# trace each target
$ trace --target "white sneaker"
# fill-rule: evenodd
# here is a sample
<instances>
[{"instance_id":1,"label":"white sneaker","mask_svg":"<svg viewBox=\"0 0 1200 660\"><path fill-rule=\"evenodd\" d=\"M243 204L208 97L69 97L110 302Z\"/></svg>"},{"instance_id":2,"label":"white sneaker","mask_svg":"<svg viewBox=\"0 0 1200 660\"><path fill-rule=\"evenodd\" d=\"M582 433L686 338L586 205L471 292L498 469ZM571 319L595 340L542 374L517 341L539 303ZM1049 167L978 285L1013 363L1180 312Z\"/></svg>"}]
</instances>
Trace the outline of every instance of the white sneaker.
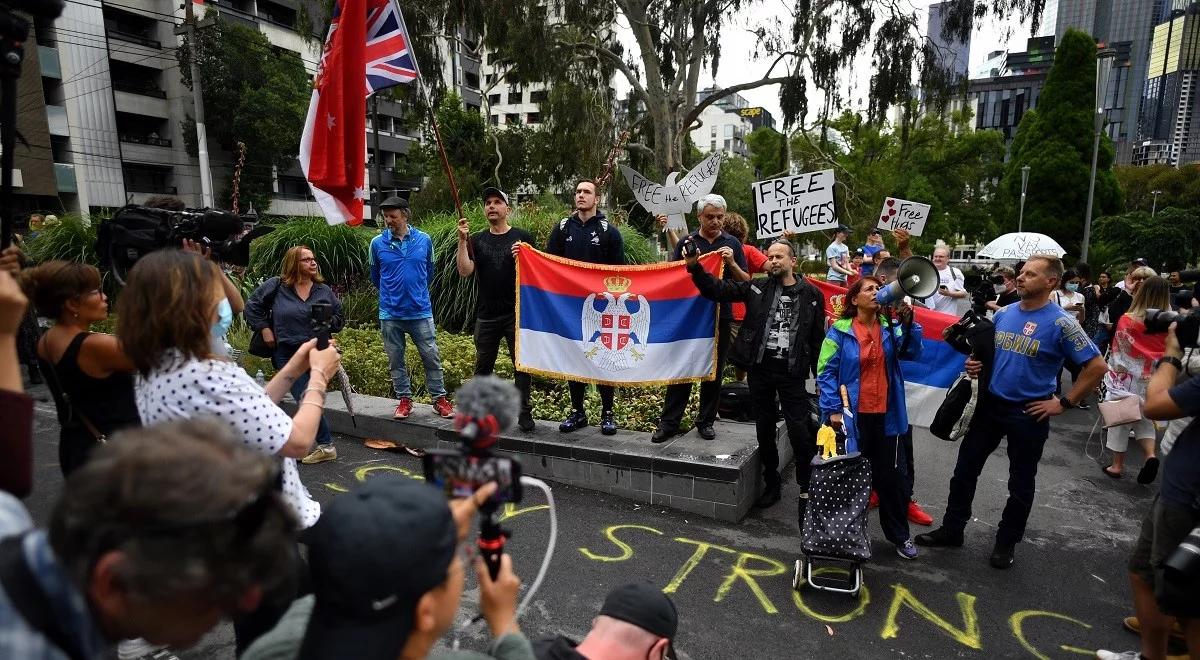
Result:
<instances>
[{"instance_id":1,"label":"white sneaker","mask_svg":"<svg viewBox=\"0 0 1200 660\"><path fill-rule=\"evenodd\" d=\"M318 445L306 456L300 461L304 464L314 464L337 459L337 454L336 447L332 444Z\"/></svg>"},{"instance_id":2,"label":"white sneaker","mask_svg":"<svg viewBox=\"0 0 1200 660\"><path fill-rule=\"evenodd\" d=\"M177 656L168 649L166 645L153 644L142 638L123 640L119 641L117 654L118 660L142 660L146 659L163 660L178 660Z\"/></svg>"},{"instance_id":3,"label":"white sneaker","mask_svg":"<svg viewBox=\"0 0 1200 660\"><path fill-rule=\"evenodd\" d=\"M1098 650L1095 657L1099 660L1139 660L1141 657L1140 652L1136 651L1116 652L1104 650Z\"/></svg>"}]
</instances>

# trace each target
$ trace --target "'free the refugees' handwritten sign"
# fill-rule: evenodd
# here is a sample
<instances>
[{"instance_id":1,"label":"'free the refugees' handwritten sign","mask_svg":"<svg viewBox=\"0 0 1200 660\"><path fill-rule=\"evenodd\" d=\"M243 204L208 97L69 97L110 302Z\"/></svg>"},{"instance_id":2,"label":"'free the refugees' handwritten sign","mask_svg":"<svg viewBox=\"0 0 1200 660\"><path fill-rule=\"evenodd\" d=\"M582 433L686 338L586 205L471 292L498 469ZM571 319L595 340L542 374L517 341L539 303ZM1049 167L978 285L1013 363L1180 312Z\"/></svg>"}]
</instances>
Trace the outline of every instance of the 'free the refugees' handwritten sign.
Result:
<instances>
[{"instance_id":1,"label":"'free the refugees' handwritten sign","mask_svg":"<svg viewBox=\"0 0 1200 660\"><path fill-rule=\"evenodd\" d=\"M701 162L677 181L678 173L669 174L664 185L660 185L627 166L621 165L621 169L634 196L641 206L654 215L668 215L668 227L684 231L688 230L682 214L692 209L695 202L710 193L716 182L721 160L721 152L715 152Z\"/></svg>"},{"instance_id":2,"label":"'free the refugees' handwritten sign","mask_svg":"<svg viewBox=\"0 0 1200 660\"><path fill-rule=\"evenodd\" d=\"M930 209L929 205L911 201L888 197L885 201L877 227L881 230L894 231L898 229L904 229L914 236L920 236L928 219Z\"/></svg>"},{"instance_id":3,"label":"'free the refugees' handwritten sign","mask_svg":"<svg viewBox=\"0 0 1200 660\"><path fill-rule=\"evenodd\" d=\"M760 239L782 235L786 231L802 233L836 228L839 223L836 215L834 201L834 170L824 170L752 183L752 189L757 209L756 224L756 236Z\"/></svg>"}]
</instances>

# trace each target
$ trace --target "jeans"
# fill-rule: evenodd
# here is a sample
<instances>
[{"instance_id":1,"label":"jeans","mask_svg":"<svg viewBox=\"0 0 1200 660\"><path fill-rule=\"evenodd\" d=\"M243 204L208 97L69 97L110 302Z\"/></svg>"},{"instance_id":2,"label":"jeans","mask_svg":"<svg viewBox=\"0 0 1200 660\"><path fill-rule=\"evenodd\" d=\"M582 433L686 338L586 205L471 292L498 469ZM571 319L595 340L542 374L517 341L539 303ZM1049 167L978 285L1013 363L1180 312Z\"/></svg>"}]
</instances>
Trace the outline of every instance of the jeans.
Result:
<instances>
[{"instance_id":1,"label":"jeans","mask_svg":"<svg viewBox=\"0 0 1200 660\"><path fill-rule=\"evenodd\" d=\"M722 316L718 324L717 341L717 365L716 378L711 381L701 381L700 386L699 410L696 418L696 427L711 426L716 419L719 402L723 371L730 342L730 328L731 318ZM677 430L684 414L692 389L692 382L669 385L666 390L663 411L660 417L659 427L671 431Z\"/></svg>"},{"instance_id":2,"label":"jeans","mask_svg":"<svg viewBox=\"0 0 1200 660\"><path fill-rule=\"evenodd\" d=\"M803 492L807 492L811 475L811 461L817 450L814 438L810 432L808 421L810 410L809 395L804 388L804 379L790 375L786 361L782 360L768 359L748 370L748 385L756 414L756 428L760 460L763 466L764 480L768 488L773 488L780 483L779 462L776 438L777 418L776 395L781 406L789 441L794 454L797 482Z\"/></svg>"},{"instance_id":3,"label":"jeans","mask_svg":"<svg viewBox=\"0 0 1200 660\"><path fill-rule=\"evenodd\" d=\"M283 368L299 348L295 346L277 345L272 356L272 363L276 370ZM310 380L310 373L306 372L292 384L290 391L297 404L302 400ZM318 445L331 445L333 441L328 424L322 413L315 439Z\"/></svg>"},{"instance_id":4,"label":"jeans","mask_svg":"<svg viewBox=\"0 0 1200 660\"><path fill-rule=\"evenodd\" d=\"M990 396L985 409L977 410L969 430L962 442L951 482L944 524L949 530L961 532L971 517L971 506L979 477L990 454L998 448L1001 438L1008 437L1009 478L1008 482L1009 494L997 532L996 543L1006 545L1014 545L1022 540L1035 493L1035 480L1037 469L1049 431L1049 420L1038 421L1024 410L1024 403L1011 402Z\"/></svg>"},{"instance_id":5,"label":"jeans","mask_svg":"<svg viewBox=\"0 0 1200 660\"><path fill-rule=\"evenodd\" d=\"M423 363L426 380L426 389L433 400L446 395L439 350L435 340L435 327L432 318L407 320L391 319L381 320L381 329L385 348L389 361L394 390L399 398L412 398L411 380L405 362L406 334L410 337L415 345Z\"/></svg>"},{"instance_id":6,"label":"jeans","mask_svg":"<svg viewBox=\"0 0 1200 660\"><path fill-rule=\"evenodd\" d=\"M856 423L859 451L870 462L872 485L879 499L879 519L886 539L899 546L910 537L907 519L908 483L900 454L901 436L886 436L884 428L885 413L858 413Z\"/></svg>"},{"instance_id":7,"label":"jeans","mask_svg":"<svg viewBox=\"0 0 1200 660\"><path fill-rule=\"evenodd\" d=\"M515 314L495 319L477 319L474 332L474 338L477 352L474 375L488 375L493 373L501 340L506 341L514 367L514 381L521 394L521 412L531 412L530 394L531 388L531 376L527 373L515 371Z\"/></svg>"}]
</instances>

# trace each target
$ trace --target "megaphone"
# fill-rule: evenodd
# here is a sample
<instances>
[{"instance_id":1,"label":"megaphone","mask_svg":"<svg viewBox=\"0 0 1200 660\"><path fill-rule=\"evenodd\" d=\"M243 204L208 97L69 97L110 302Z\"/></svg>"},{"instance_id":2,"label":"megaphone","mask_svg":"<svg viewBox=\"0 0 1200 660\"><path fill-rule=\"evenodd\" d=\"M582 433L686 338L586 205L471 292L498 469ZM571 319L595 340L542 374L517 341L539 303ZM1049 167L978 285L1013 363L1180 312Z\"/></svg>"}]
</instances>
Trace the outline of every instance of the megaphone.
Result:
<instances>
[{"instance_id":1,"label":"megaphone","mask_svg":"<svg viewBox=\"0 0 1200 660\"><path fill-rule=\"evenodd\" d=\"M938 290L940 280L937 268L929 259L919 256L913 256L906 259L900 264L895 281L878 290L875 300L881 305L889 305L907 295L919 299L927 298Z\"/></svg>"}]
</instances>

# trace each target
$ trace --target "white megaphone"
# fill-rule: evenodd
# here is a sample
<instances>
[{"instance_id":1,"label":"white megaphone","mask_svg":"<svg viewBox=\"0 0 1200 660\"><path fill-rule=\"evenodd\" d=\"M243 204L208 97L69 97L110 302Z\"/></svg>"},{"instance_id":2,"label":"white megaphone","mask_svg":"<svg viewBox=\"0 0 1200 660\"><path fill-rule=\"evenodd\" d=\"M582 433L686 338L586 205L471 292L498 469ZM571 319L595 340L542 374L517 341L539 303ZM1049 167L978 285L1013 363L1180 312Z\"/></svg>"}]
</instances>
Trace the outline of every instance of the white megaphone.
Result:
<instances>
[{"instance_id":1,"label":"white megaphone","mask_svg":"<svg viewBox=\"0 0 1200 660\"><path fill-rule=\"evenodd\" d=\"M906 259L900 264L895 281L878 290L875 300L881 305L889 305L907 295L919 299L924 299L936 292L940 283L939 275L935 266L929 259L919 256L913 256Z\"/></svg>"}]
</instances>

